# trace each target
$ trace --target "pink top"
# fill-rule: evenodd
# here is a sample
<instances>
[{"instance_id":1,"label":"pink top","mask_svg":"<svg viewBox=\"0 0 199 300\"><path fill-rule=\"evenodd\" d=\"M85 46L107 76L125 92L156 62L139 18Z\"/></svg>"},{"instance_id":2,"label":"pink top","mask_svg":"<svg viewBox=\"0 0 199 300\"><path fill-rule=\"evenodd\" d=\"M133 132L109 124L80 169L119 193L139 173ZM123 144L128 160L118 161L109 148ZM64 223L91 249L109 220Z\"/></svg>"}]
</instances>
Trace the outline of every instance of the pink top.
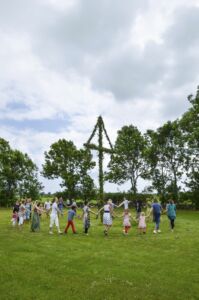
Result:
<instances>
[{"instance_id":1,"label":"pink top","mask_svg":"<svg viewBox=\"0 0 199 300\"><path fill-rule=\"evenodd\" d=\"M140 215L139 220L138 228L146 228L146 217L145 216L141 216Z\"/></svg>"},{"instance_id":2,"label":"pink top","mask_svg":"<svg viewBox=\"0 0 199 300\"><path fill-rule=\"evenodd\" d=\"M123 222L123 226L131 226L130 220L131 214L124 214Z\"/></svg>"}]
</instances>

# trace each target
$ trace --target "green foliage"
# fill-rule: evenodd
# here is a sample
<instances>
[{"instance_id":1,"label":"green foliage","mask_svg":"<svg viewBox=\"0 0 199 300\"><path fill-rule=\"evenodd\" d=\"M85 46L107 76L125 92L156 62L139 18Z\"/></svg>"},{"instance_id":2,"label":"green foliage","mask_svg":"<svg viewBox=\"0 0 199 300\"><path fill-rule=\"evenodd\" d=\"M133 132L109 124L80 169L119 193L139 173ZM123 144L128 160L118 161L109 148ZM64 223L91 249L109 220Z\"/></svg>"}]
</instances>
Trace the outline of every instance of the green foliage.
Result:
<instances>
[{"instance_id":1,"label":"green foliage","mask_svg":"<svg viewBox=\"0 0 199 300\"><path fill-rule=\"evenodd\" d=\"M147 143L147 149L145 155L149 167L148 170L148 178L152 180L152 184L153 188L157 190L158 193L161 197L162 201L166 201L166 193L172 194L174 199L177 200L180 187L179 187L178 183L184 171L185 165L188 159L186 153L184 146L184 142L182 132L178 121L171 122L169 121L161 127L157 129L157 131L148 130L146 135Z\"/></svg>"},{"instance_id":2,"label":"green foliage","mask_svg":"<svg viewBox=\"0 0 199 300\"><path fill-rule=\"evenodd\" d=\"M43 166L43 175L50 179L59 178L63 179L62 180L61 186L67 190L68 197L72 198L76 196L79 190L84 193L87 188L88 190L88 183L89 181L89 186L92 190L94 187L93 181L87 172L96 165L92 160L92 156L90 151L82 149L78 150L72 141L68 141L63 139L57 142L52 144L49 151L45 153L45 163Z\"/></svg>"},{"instance_id":3,"label":"green foliage","mask_svg":"<svg viewBox=\"0 0 199 300\"><path fill-rule=\"evenodd\" d=\"M146 194L140 193L134 194L131 192L118 192L120 193L108 192L110 193L105 193L105 199L113 199L111 200L115 203L120 203L122 202L124 197L133 202L130 204L131 208L135 204L136 200L139 200L145 205L149 200L151 203L152 199L157 195L151 194Z\"/></svg>"},{"instance_id":4,"label":"green foliage","mask_svg":"<svg viewBox=\"0 0 199 300\"><path fill-rule=\"evenodd\" d=\"M113 150L113 148L105 127L103 120L101 116L99 116L97 122L91 135L85 146L87 149L96 150L98 151L98 156L99 176L99 199L101 203L103 203L104 195L104 183L105 177L104 179L103 165L104 153L107 153L112 154ZM104 134L107 140L110 147L111 148L105 148L103 145L103 134ZM97 132L98 132L98 145L91 143L92 139L93 139Z\"/></svg>"},{"instance_id":5,"label":"green foliage","mask_svg":"<svg viewBox=\"0 0 199 300\"><path fill-rule=\"evenodd\" d=\"M182 117L180 121L180 125L182 129L187 149L188 158L186 166L186 174L188 179L185 183L191 192L191 198L196 208L199 208L199 87L198 87L195 98L191 94L188 99L192 106Z\"/></svg>"},{"instance_id":6,"label":"green foliage","mask_svg":"<svg viewBox=\"0 0 199 300\"><path fill-rule=\"evenodd\" d=\"M122 129L118 131L118 134L114 148L114 153L111 158L111 160L108 166L109 167L109 171L105 177L111 182L122 184L125 182L130 181L131 185L131 190L135 195L137 192L137 184L138 178L145 176L146 169L146 165L144 157L145 145L145 140L140 131L134 126L130 125L131 126L126 126L122 127Z\"/></svg>"},{"instance_id":7,"label":"green foliage","mask_svg":"<svg viewBox=\"0 0 199 300\"><path fill-rule=\"evenodd\" d=\"M31 197L34 199L36 199L42 188L42 187L38 180L37 173L38 170L36 166L32 161L27 154L23 154L21 151L11 149L8 142L3 139L0 139L0 200L0 204L4 205L14 201L16 197Z\"/></svg>"}]
</instances>

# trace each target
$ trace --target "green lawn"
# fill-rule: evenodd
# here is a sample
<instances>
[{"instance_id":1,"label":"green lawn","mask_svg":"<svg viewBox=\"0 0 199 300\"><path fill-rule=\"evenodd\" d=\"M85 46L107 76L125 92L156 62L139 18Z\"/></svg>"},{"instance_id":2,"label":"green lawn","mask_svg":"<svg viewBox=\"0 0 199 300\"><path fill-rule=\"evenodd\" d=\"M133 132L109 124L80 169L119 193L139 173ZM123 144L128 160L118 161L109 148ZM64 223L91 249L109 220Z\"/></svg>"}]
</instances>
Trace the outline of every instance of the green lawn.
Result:
<instances>
[{"instance_id":1,"label":"green lawn","mask_svg":"<svg viewBox=\"0 0 199 300\"><path fill-rule=\"evenodd\" d=\"M108 237L103 237L103 228L98 220L92 219L92 225L89 236L83 236L82 231L82 224L80 220L76 220L78 235L72 235L71 231L67 236L55 234L49 237L48 230L49 220L43 215L41 223L41 233L31 233L27 223L21 231L10 225L11 211L7 210L0 210L0 300L12 299L23 300L41 300L50 299L54 300L65 299L106 300L115 299L138 299L142 300L147 299L162 300L166 299L177 300L188 300L199 299L199 212L178 212L176 224L176 230L173 234L169 230L167 217L163 216L161 225L162 233L158 235L152 235L153 224L149 222L147 235L143 236L137 235L135 223L131 229L129 236L122 236L122 219L115 219L113 227ZM61 219L61 228L64 229L66 216Z\"/></svg>"}]
</instances>

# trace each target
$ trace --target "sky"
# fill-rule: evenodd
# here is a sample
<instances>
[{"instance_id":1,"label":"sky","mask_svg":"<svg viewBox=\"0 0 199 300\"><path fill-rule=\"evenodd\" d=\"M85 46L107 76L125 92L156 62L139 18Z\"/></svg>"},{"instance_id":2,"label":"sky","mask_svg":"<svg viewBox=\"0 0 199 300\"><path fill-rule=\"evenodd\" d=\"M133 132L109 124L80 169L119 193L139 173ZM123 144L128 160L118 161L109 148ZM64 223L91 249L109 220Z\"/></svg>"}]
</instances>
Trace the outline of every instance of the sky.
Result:
<instances>
[{"instance_id":1,"label":"sky","mask_svg":"<svg viewBox=\"0 0 199 300\"><path fill-rule=\"evenodd\" d=\"M114 143L118 131L122 126L132 124L144 133L148 129L155 129L161 126L164 122L178 118L190 107L186 96L195 93L199 80L199 0L122 0L17 0L0 0L0 136L10 142L12 147L27 153L41 169L44 162L44 151L48 151L51 144L62 138L73 141L79 149L88 139L99 115L103 117L110 139ZM44 192L54 192L59 190L59 182L47 180L39 176L45 187ZM105 188L108 192L129 189L128 183L122 186L106 183ZM90 174L97 180L97 168ZM147 184L140 180L139 191ZM106 157L105 165L110 158Z\"/></svg>"}]
</instances>

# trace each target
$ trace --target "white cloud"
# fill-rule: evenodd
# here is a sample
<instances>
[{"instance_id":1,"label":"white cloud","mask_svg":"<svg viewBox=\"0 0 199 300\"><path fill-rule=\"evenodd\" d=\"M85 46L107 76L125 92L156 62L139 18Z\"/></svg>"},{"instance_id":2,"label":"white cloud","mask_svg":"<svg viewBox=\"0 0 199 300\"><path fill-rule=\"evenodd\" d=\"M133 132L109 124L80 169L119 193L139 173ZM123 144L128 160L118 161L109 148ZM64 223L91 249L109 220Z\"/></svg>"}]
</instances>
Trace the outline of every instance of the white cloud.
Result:
<instances>
[{"instance_id":1,"label":"white cloud","mask_svg":"<svg viewBox=\"0 0 199 300\"><path fill-rule=\"evenodd\" d=\"M79 148L88 139L94 126L98 115L103 115L111 141L115 141L118 129L127 124L134 124L143 132L149 128L156 128L169 119L174 119L180 116L189 106L185 96L194 92L199 80L198 70L199 64L198 58L199 44L198 34L199 18L198 1L194 0L187 1L183 0L165 1L146 0L136 1L128 0L124 2L103 0L97 3L92 0L68 0L45 0L27 1L21 0L19 5L15 2L9 0L0 3L0 39L1 43L0 54L0 120L1 124L0 135L10 141L11 145L29 154L40 167L43 161L43 152L49 149L50 145L59 138L72 139ZM55 130L51 129L42 130L35 124L41 120L54 121ZM24 128L13 127L25 121ZM57 126L62 120L66 122L65 126ZM34 128L27 125L34 120ZM111 190L117 187L108 185ZM95 169L94 175L96 179L97 174ZM141 190L144 183L140 183Z\"/></svg>"}]
</instances>

